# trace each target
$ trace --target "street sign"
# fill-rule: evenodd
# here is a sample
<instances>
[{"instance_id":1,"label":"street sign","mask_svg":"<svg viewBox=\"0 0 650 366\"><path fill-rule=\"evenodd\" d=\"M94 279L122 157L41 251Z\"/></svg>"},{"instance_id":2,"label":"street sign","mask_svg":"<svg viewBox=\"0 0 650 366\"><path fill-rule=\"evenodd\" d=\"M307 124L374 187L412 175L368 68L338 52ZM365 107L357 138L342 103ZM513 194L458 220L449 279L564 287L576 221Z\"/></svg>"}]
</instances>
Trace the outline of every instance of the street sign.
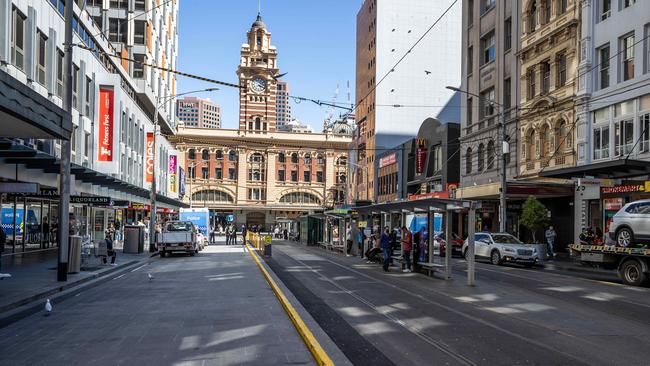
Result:
<instances>
[{"instance_id":1,"label":"street sign","mask_svg":"<svg viewBox=\"0 0 650 366\"><path fill-rule=\"evenodd\" d=\"M234 215L230 214L226 216L226 221L229 222L233 222L234 220Z\"/></svg>"},{"instance_id":2,"label":"street sign","mask_svg":"<svg viewBox=\"0 0 650 366\"><path fill-rule=\"evenodd\" d=\"M267 244L267 245L272 243L272 237L270 235L266 235L265 237L264 235L264 243Z\"/></svg>"}]
</instances>

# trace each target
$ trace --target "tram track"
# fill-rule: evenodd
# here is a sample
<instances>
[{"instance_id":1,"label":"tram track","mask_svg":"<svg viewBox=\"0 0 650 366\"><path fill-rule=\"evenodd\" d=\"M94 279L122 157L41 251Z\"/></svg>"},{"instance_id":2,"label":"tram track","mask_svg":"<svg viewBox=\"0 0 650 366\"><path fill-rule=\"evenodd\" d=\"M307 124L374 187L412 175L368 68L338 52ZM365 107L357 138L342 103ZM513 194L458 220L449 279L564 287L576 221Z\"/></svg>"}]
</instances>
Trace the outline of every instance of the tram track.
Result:
<instances>
[{"instance_id":1,"label":"tram track","mask_svg":"<svg viewBox=\"0 0 650 366\"><path fill-rule=\"evenodd\" d=\"M527 336L511 331L489 321L475 317L446 305L388 282L373 277L320 255L321 259L346 271L366 279L370 282L384 286L388 286L396 290L426 303L432 305L466 319L525 342L530 345L564 357L571 360L571 365L587 365L584 360L550 346L544 343L534 340ZM449 345L433 338L417 329L410 327L401 319L393 315L383 312L369 299L335 281L324 276L311 266L301 260L295 258L281 250L285 256L333 286L371 309L376 313L386 318L455 360L464 365L478 365L480 364L455 350ZM556 329L545 328L549 331L562 336L570 336ZM455 300L453 297L438 291L431 291L437 294ZM591 348L595 345L591 342L584 342ZM539 324L526 322L532 326L539 327ZM318 252L307 249L308 252L323 254Z\"/></svg>"}]
</instances>

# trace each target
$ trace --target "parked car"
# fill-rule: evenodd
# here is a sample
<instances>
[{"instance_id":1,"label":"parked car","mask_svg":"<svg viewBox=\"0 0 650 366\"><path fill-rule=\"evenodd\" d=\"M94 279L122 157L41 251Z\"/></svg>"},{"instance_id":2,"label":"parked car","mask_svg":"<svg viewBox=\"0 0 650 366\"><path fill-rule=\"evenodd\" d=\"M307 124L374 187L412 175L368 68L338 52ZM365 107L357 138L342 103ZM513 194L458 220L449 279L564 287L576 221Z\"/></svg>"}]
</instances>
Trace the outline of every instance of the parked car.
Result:
<instances>
[{"instance_id":1,"label":"parked car","mask_svg":"<svg viewBox=\"0 0 650 366\"><path fill-rule=\"evenodd\" d=\"M506 262L510 262L522 264L527 267L532 267L539 259L539 254L536 248L531 245L522 243L520 240L508 233L495 233L481 232L475 234L475 258L488 258L495 265L500 265ZM462 248L463 256L468 260L468 241L466 239Z\"/></svg>"},{"instance_id":2,"label":"parked car","mask_svg":"<svg viewBox=\"0 0 650 366\"><path fill-rule=\"evenodd\" d=\"M438 252L440 256L444 257L446 254L446 247L445 232L434 236L434 253ZM463 239L456 234L452 232L452 256L456 255L458 256L462 256Z\"/></svg>"},{"instance_id":3,"label":"parked car","mask_svg":"<svg viewBox=\"0 0 650 366\"><path fill-rule=\"evenodd\" d=\"M173 252L184 252L193 257L199 250L195 227L193 223L189 221L170 221L165 224L162 233L157 233L156 240L157 245L161 258Z\"/></svg>"},{"instance_id":4,"label":"parked car","mask_svg":"<svg viewBox=\"0 0 650 366\"><path fill-rule=\"evenodd\" d=\"M650 241L650 200L639 200L627 204L620 209L613 217L609 227L609 237L615 242L617 246L624 247L632 247L642 241Z\"/></svg>"}]
</instances>

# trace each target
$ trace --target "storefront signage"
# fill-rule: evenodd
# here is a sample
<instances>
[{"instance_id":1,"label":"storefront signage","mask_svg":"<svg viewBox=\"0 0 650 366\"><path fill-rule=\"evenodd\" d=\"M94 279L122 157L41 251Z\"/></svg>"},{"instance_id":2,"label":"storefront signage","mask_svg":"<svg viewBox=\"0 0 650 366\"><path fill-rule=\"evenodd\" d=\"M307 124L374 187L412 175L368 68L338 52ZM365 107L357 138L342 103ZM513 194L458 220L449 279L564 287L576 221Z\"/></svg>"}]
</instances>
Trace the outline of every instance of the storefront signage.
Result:
<instances>
[{"instance_id":1,"label":"storefront signage","mask_svg":"<svg viewBox=\"0 0 650 366\"><path fill-rule=\"evenodd\" d=\"M626 193L647 192L646 188L646 184L635 184L631 185L618 185L611 187L601 187L601 193L603 194Z\"/></svg>"},{"instance_id":2,"label":"storefront signage","mask_svg":"<svg viewBox=\"0 0 650 366\"><path fill-rule=\"evenodd\" d=\"M150 205L139 203L131 203L130 208L131 209L142 210L146 210L146 211L150 210Z\"/></svg>"},{"instance_id":3,"label":"storefront signage","mask_svg":"<svg viewBox=\"0 0 650 366\"><path fill-rule=\"evenodd\" d=\"M418 200L432 198L440 198L445 199L449 198L449 196L448 192L428 192L430 193L421 194L417 194L409 195L408 198L409 201L413 201Z\"/></svg>"},{"instance_id":4,"label":"storefront signage","mask_svg":"<svg viewBox=\"0 0 650 366\"><path fill-rule=\"evenodd\" d=\"M145 183L152 183L153 179L153 165L154 143L154 136L153 132L147 132L146 142L145 161Z\"/></svg>"},{"instance_id":5,"label":"storefront signage","mask_svg":"<svg viewBox=\"0 0 650 366\"><path fill-rule=\"evenodd\" d=\"M175 155L170 155L169 158L169 182L170 187L169 188L170 192L175 193L177 192L177 156Z\"/></svg>"},{"instance_id":6,"label":"storefront signage","mask_svg":"<svg viewBox=\"0 0 650 366\"><path fill-rule=\"evenodd\" d=\"M416 174L422 174L424 170L424 168L426 161L427 150L426 147L426 140L424 139L417 139L416 156Z\"/></svg>"},{"instance_id":7,"label":"storefront signage","mask_svg":"<svg viewBox=\"0 0 650 366\"><path fill-rule=\"evenodd\" d=\"M234 215L230 214L226 216L226 221L229 222L233 222L234 220Z\"/></svg>"},{"instance_id":8,"label":"storefront signage","mask_svg":"<svg viewBox=\"0 0 650 366\"><path fill-rule=\"evenodd\" d=\"M379 168L382 168L389 165L395 164L397 160L397 154L398 153L394 152L390 154L385 156L384 156L379 159Z\"/></svg>"},{"instance_id":9,"label":"storefront signage","mask_svg":"<svg viewBox=\"0 0 650 366\"><path fill-rule=\"evenodd\" d=\"M112 202L111 197L81 196L70 196L70 203L74 203L87 204L97 205L110 206Z\"/></svg>"},{"instance_id":10,"label":"storefront signage","mask_svg":"<svg viewBox=\"0 0 650 366\"><path fill-rule=\"evenodd\" d=\"M99 95L99 109L98 124L99 126L97 147L98 145L98 161L103 162L112 162L114 153L113 149L114 129L114 93L113 89L104 88L100 88Z\"/></svg>"},{"instance_id":11,"label":"storefront signage","mask_svg":"<svg viewBox=\"0 0 650 366\"><path fill-rule=\"evenodd\" d=\"M112 206L114 208L128 208L130 205L130 201L126 200L114 200Z\"/></svg>"}]
</instances>

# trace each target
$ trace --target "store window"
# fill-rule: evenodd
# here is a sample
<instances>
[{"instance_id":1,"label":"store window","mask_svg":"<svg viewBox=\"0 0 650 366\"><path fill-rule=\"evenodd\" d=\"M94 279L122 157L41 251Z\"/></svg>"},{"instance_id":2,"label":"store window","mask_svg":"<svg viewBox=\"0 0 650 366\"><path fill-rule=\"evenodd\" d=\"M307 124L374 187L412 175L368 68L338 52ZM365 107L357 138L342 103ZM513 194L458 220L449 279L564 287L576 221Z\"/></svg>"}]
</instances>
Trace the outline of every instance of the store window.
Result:
<instances>
[{"instance_id":1,"label":"store window","mask_svg":"<svg viewBox=\"0 0 650 366\"><path fill-rule=\"evenodd\" d=\"M633 33L626 36L621 39L622 59L621 70L622 68L622 80L624 81L632 79L634 77L635 51L634 53L635 45L635 37Z\"/></svg>"},{"instance_id":2,"label":"store window","mask_svg":"<svg viewBox=\"0 0 650 366\"><path fill-rule=\"evenodd\" d=\"M236 180L237 178L237 170L234 168L229 168L228 171L228 179L231 180Z\"/></svg>"},{"instance_id":3,"label":"store window","mask_svg":"<svg viewBox=\"0 0 650 366\"><path fill-rule=\"evenodd\" d=\"M14 8L12 11L12 21L11 44L11 48L12 64L23 71L24 69L25 28L25 22L26 18L18 9Z\"/></svg>"},{"instance_id":4,"label":"store window","mask_svg":"<svg viewBox=\"0 0 650 366\"><path fill-rule=\"evenodd\" d=\"M304 180L302 181L307 182L311 182L311 172L309 171L304 171Z\"/></svg>"},{"instance_id":5,"label":"store window","mask_svg":"<svg viewBox=\"0 0 650 366\"><path fill-rule=\"evenodd\" d=\"M626 120L622 120L615 123L615 155L618 156L625 155L629 154L632 150L634 142L633 135L634 134L633 121L630 119Z\"/></svg>"},{"instance_id":6,"label":"store window","mask_svg":"<svg viewBox=\"0 0 650 366\"><path fill-rule=\"evenodd\" d=\"M323 172L321 171L317 171L316 174L316 180L318 183L322 183L323 181Z\"/></svg>"}]
</instances>

